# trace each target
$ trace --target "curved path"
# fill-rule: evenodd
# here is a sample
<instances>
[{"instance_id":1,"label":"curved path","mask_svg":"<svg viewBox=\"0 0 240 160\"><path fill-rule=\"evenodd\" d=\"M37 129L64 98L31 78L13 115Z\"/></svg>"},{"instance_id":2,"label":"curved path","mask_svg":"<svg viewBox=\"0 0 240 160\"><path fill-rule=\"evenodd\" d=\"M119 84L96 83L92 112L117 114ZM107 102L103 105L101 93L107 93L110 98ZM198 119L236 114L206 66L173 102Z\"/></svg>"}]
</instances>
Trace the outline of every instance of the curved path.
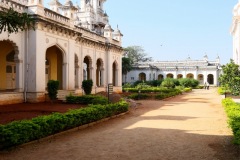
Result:
<instances>
[{"instance_id":1,"label":"curved path","mask_svg":"<svg viewBox=\"0 0 240 160\"><path fill-rule=\"evenodd\" d=\"M217 94L214 88L209 90L196 90L191 93L182 95L163 101L140 101L141 105L131 110L131 112L123 116L93 126L83 130L71 132L43 142L29 145L9 151L0 153L0 160L10 159L19 160L72 160L204 160L213 160L217 159L224 160L240 160L240 155L239 148L232 145L232 135L230 129L227 129L226 116L221 105L221 98Z\"/></svg>"}]
</instances>

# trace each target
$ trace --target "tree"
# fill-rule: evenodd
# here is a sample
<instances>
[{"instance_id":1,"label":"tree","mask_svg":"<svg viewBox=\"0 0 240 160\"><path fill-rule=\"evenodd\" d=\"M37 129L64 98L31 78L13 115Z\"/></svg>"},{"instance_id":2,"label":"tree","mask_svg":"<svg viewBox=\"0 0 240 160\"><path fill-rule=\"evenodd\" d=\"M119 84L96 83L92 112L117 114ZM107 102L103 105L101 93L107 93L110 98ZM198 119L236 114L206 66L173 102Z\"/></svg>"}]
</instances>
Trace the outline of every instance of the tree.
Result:
<instances>
[{"instance_id":1,"label":"tree","mask_svg":"<svg viewBox=\"0 0 240 160\"><path fill-rule=\"evenodd\" d=\"M227 89L228 89L233 93L231 94L235 94L239 95L240 91L240 74L239 65L235 64L233 60L231 58L230 63L227 64L222 66L223 72L223 73L224 74L220 75L219 80L220 84Z\"/></svg>"},{"instance_id":2,"label":"tree","mask_svg":"<svg viewBox=\"0 0 240 160\"><path fill-rule=\"evenodd\" d=\"M124 49L125 51L125 57L128 57L131 61L131 63L141 62L152 61L152 57L145 57L148 55L144 52L146 51L140 46L130 46Z\"/></svg>"},{"instance_id":3,"label":"tree","mask_svg":"<svg viewBox=\"0 0 240 160\"><path fill-rule=\"evenodd\" d=\"M125 75L125 84L126 82L127 74L132 68L131 62L130 58L123 57L122 60L122 74Z\"/></svg>"},{"instance_id":4,"label":"tree","mask_svg":"<svg viewBox=\"0 0 240 160\"><path fill-rule=\"evenodd\" d=\"M19 13L13 10L13 8L9 8L11 9L5 9L2 11L0 11L0 33L5 32L7 31L9 35L10 34L15 32L16 34L19 30L23 31L24 30L31 29L35 29L35 20L33 16L26 13Z\"/></svg>"}]
</instances>

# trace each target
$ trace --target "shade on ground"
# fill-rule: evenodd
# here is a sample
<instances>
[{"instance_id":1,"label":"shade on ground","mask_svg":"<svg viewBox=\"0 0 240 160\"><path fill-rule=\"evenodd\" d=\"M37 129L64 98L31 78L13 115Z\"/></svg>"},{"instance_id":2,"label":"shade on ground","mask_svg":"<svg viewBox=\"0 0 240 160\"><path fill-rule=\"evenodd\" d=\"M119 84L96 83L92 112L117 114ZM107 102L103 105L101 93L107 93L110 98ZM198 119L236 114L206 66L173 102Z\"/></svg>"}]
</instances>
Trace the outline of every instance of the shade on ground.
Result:
<instances>
[{"instance_id":1,"label":"shade on ground","mask_svg":"<svg viewBox=\"0 0 240 160\"><path fill-rule=\"evenodd\" d=\"M0 159L49 160L63 159L66 160L123 160L129 159L134 160L198 160L207 159L212 160L216 159L229 160L240 160L239 149L232 145L232 135L231 130L227 128L226 116L221 105L221 98L217 94L215 89L209 90L196 90L191 93L182 95L163 101L140 101L141 105L136 108L132 109L130 113L124 116L101 123L86 129L73 132L39 143L28 145L8 152L0 153Z\"/></svg>"}]
</instances>

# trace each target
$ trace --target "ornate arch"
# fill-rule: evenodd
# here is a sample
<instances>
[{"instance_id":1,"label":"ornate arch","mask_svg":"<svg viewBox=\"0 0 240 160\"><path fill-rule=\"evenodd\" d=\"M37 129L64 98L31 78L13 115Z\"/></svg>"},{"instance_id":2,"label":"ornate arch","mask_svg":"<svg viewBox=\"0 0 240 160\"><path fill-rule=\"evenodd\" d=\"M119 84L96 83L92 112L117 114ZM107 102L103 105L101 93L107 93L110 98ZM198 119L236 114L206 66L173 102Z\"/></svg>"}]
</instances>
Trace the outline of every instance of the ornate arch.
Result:
<instances>
[{"instance_id":1,"label":"ornate arch","mask_svg":"<svg viewBox=\"0 0 240 160\"><path fill-rule=\"evenodd\" d=\"M63 63L67 63L66 55L66 51L62 48L64 47L60 47L62 46L57 43L55 43L48 45L46 48L45 53L48 51L46 50L54 46L55 46L61 51L63 58Z\"/></svg>"},{"instance_id":2,"label":"ornate arch","mask_svg":"<svg viewBox=\"0 0 240 160\"><path fill-rule=\"evenodd\" d=\"M13 40L7 39L0 39L0 43L1 41L5 41L11 44L13 48L15 53L14 57L14 61L19 61L20 60L18 56L19 54L19 50L17 45Z\"/></svg>"}]
</instances>

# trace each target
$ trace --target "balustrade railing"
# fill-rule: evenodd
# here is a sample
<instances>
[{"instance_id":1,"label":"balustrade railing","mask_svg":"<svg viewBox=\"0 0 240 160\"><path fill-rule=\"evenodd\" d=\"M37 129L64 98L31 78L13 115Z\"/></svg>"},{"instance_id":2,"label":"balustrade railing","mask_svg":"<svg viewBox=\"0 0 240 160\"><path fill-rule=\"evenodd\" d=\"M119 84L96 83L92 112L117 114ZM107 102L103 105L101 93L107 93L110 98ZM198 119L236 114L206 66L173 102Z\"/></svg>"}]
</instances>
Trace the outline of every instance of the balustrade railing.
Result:
<instances>
[{"instance_id":1,"label":"balustrade railing","mask_svg":"<svg viewBox=\"0 0 240 160\"><path fill-rule=\"evenodd\" d=\"M60 23L64 24L69 26L70 24L70 19L49 9L45 8L44 10L44 14L45 18L47 18Z\"/></svg>"},{"instance_id":2,"label":"balustrade railing","mask_svg":"<svg viewBox=\"0 0 240 160\"><path fill-rule=\"evenodd\" d=\"M27 10L27 5L26 7L27 3L27 0L0 0L0 8L5 9L13 8L14 10L20 13L26 12Z\"/></svg>"}]
</instances>

